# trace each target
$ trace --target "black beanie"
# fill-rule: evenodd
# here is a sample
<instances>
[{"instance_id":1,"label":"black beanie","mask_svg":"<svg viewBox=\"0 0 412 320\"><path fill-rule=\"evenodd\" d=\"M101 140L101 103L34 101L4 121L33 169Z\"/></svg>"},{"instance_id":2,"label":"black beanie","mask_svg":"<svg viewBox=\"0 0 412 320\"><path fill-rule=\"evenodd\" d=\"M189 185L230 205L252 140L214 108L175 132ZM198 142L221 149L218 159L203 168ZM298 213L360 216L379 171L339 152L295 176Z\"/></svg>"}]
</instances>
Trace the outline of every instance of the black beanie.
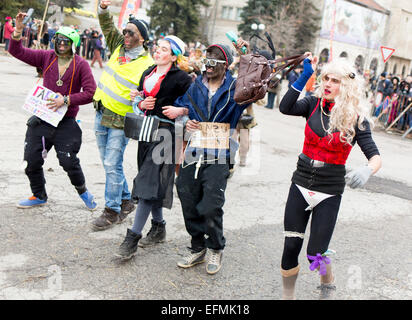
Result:
<instances>
[{"instance_id":1,"label":"black beanie","mask_svg":"<svg viewBox=\"0 0 412 320\"><path fill-rule=\"evenodd\" d=\"M233 62L233 55L230 49L227 45L221 44L212 44L214 45L210 45L207 49L208 50L212 47L216 47L221 50L225 57L225 59L229 67Z\"/></svg>"},{"instance_id":2,"label":"black beanie","mask_svg":"<svg viewBox=\"0 0 412 320\"><path fill-rule=\"evenodd\" d=\"M128 23L131 23L135 25L138 29L141 35L146 42L149 38L149 28L147 23L143 20L136 19L134 18L130 18Z\"/></svg>"}]
</instances>

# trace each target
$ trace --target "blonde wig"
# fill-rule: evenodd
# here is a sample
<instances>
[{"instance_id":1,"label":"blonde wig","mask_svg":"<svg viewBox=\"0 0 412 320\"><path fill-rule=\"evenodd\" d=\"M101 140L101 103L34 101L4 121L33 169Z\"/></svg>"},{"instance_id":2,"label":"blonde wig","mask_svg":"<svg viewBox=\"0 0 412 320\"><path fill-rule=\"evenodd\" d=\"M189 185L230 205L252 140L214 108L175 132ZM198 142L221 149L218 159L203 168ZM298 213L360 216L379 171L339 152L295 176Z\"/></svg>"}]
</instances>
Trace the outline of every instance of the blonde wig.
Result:
<instances>
[{"instance_id":1,"label":"blonde wig","mask_svg":"<svg viewBox=\"0 0 412 320\"><path fill-rule=\"evenodd\" d=\"M340 140L343 142L351 143L355 135L355 129L357 125L360 130L364 130L362 123L366 118L372 127L372 123L369 117L369 112L365 97L365 92L364 88L365 84L362 76L356 73L355 68L351 66L346 59L338 58L326 64L322 67L319 86L315 89L315 96L319 98L323 98L324 88L324 80L327 75L333 75L340 80L340 86L338 95L334 99L335 104L330 113L329 126L327 133L330 134L337 131L340 132Z\"/></svg>"}]
</instances>

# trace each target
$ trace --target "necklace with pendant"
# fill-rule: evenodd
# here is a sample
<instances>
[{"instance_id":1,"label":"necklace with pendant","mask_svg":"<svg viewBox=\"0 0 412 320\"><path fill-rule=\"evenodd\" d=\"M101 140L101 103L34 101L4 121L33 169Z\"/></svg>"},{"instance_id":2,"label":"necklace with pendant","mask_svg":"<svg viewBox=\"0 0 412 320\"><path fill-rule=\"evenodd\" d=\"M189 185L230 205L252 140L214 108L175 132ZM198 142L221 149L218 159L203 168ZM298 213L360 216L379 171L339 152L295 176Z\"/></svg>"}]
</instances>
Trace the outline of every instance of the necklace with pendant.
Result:
<instances>
[{"instance_id":1,"label":"necklace with pendant","mask_svg":"<svg viewBox=\"0 0 412 320\"><path fill-rule=\"evenodd\" d=\"M71 58L68 62L68 63L65 64L62 69L62 73L58 68L58 75L59 79L56 81L56 85L59 87L61 87L63 85L63 81L61 79L65 73L65 72L69 66L71 62Z\"/></svg>"}]
</instances>

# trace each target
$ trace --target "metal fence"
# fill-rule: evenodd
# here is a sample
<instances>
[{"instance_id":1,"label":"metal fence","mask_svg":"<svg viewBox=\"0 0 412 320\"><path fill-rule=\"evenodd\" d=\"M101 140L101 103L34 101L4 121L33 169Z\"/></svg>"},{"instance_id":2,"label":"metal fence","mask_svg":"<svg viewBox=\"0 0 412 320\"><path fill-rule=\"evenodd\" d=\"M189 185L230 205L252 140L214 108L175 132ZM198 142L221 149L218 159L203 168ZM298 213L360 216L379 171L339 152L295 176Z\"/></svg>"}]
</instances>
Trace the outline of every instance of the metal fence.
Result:
<instances>
[{"instance_id":1,"label":"metal fence","mask_svg":"<svg viewBox=\"0 0 412 320\"><path fill-rule=\"evenodd\" d=\"M402 138L405 138L408 133L412 132L412 95L408 92L399 92L394 94L390 97L386 97L379 105L375 105L373 109L372 115L376 116L375 123L380 123L384 127L386 132L390 130L396 131L400 133L403 133Z\"/></svg>"}]
</instances>

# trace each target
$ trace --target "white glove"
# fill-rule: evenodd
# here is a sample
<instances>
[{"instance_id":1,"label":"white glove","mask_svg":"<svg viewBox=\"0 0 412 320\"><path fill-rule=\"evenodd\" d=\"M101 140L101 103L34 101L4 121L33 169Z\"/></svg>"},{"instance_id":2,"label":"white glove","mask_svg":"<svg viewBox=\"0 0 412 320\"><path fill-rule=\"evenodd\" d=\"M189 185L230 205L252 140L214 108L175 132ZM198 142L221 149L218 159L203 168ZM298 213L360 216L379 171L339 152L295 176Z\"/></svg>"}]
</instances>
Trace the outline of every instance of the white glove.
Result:
<instances>
[{"instance_id":1,"label":"white glove","mask_svg":"<svg viewBox=\"0 0 412 320\"><path fill-rule=\"evenodd\" d=\"M372 168L368 166L363 166L361 167L356 169L346 174L345 179L348 186L354 189L354 188L363 187L366 183L372 174Z\"/></svg>"}]
</instances>

